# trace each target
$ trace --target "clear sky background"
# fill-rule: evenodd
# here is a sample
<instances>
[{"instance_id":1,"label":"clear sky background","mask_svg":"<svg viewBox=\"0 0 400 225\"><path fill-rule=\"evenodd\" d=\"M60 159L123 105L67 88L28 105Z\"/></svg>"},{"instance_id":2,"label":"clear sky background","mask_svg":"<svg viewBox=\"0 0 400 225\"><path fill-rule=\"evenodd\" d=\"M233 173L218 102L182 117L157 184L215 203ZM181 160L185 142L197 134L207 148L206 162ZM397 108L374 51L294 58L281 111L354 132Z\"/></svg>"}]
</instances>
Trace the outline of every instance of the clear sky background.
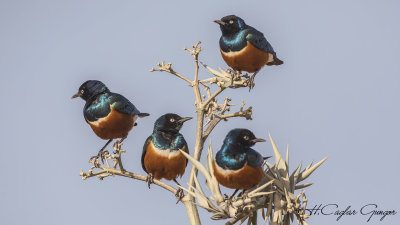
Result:
<instances>
[{"instance_id":1,"label":"clear sky background","mask_svg":"<svg viewBox=\"0 0 400 225\"><path fill-rule=\"evenodd\" d=\"M153 1L106 1L102 0L38 1L0 0L0 91L2 104L0 114L1 161L0 166L0 225L39 224L43 225L98 224L188 224L184 206L175 203L175 196L153 185L150 191L144 182L118 177L110 177L101 182L96 178L82 181L78 171L89 169L88 159L106 142L97 137L83 119L82 110L85 103L80 99L70 99L84 81L91 79L101 80L113 91L123 94L143 112L149 112L151 116L140 120L125 142L123 147L128 151L123 160L126 170L144 174L140 165L141 149L146 138L152 131L154 120L164 113L173 112L183 116L194 116L193 91L181 80L166 73L148 72L159 61L173 62L176 70L193 78L193 60L183 49L199 40L203 41L200 60L215 68L219 66L227 68L218 51L219 27L211 21L230 14L241 16L246 22L263 32L285 65L265 68L257 76L255 89L249 93L247 89L227 90L219 99L230 96L235 104L243 100L254 107L254 121L236 118L219 125L212 133L214 152L218 150L227 132L232 128L243 127L251 129L257 137L266 138L269 131L281 150L290 145L290 164L292 169L300 163L307 164L329 155L328 160L307 181L316 183L306 190L310 205L336 203L343 210L349 205L357 211L365 204L376 203L381 210L400 210L398 192L399 183L400 71L399 55L400 49L400 1L346 0L324 1ZM334 216L313 216L308 220L309 224L397 224L400 214L388 217L382 221L375 217L367 223L367 217L359 214L336 221ZM181 129L190 147L194 145L194 121L189 121ZM264 155L272 155L271 143L258 143L254 148ZM224 224L209 220L209 214L200 208L203 224ZM210 75L202 69L200 79ZM188 180L187 173L180 181L185 184Z\"/></svg>"}]
</instances>

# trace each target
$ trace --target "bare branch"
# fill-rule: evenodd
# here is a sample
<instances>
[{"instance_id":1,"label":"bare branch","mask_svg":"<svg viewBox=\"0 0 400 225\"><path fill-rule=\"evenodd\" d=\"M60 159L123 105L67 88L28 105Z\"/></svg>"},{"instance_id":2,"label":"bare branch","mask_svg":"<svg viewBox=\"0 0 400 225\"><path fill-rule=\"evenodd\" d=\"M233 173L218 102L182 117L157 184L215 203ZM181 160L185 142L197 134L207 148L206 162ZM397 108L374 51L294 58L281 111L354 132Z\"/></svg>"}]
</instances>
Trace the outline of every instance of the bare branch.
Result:
<instances>
[{"instance_id":1,"label":"bare branch","mask_svg":"<svg viewBox=\"0 0 400 225\"><path fill-rule=\"evenodd\" d=\"M112 176L116 175L130 178L143 181L148 182L146 181L147 177L148 176L145 176L126 171L122 171L117 169L111 168L106 168L103 170L89 174L87 174L83 172L80 174L84 180L91 177L95 177L96 176L100 178L100 179L108 176ZM162 182L158 180L154 179L154 184L163 188L169 191L174 194L176 194L177 190L171 186Z\"/></svg>"},{"instance_id":2,"label":"bare branch","mask_svg":"<svg viewBox=\"0 0 400 225\"><path fill-rule=\"evenodd\" d=\"M115 154L109 154L107 150L104 155L105 165L99 163L99 158L91 159L89 162L93 164L90 170L86 173L81 170L80 175L83 180L93 177L97 177L101 180L108 176L112 176L116 175L130 178L147 182L147 176L145 176L126 171L123 168L121 157L121 154L125 152L125 150L121 149L123 143L116 141L113 146ZM159 186L175 194L177 193L177 189L173 187L158 180L154 179L154 184ZM113 160L113 166L110 166L108 160ZM99 169L99 171L93 172L94 169ZM117 164L120 167L117 170Z\"/></svg>"},{"instance_id":3,"label":"bare branch","mask_svg":"<svg viewBox=\"0 0 400 225\"><path fill-rule=\"evenodd\" d=\"M211 121L206 129L203 134L204 141L205 141L217 124L222 120L226 121L228 118L237 117L243 117L247 119L245 120L252 120L252 108L251 106L244 110L243 111L243 106L240 111L234 113L226 114L222 114L226 111L224 111L220 114L214 114L214 118ZM244 101L242 104L244 105Z\"/></svg>"},{"instance_id":4,"label":"bare branch","mask_svg":"<svg viewBox=\"0 0 400 225\"><path fill-rule=\"evenodd\" d=\"M204 110L210 102L214 100L224 89L225 91L225 88L223 87L221 87L209 97L208 98L201 106L202 109Z\"/></svg>"},{"instance_id":5,"label":"bare branch","mask_svg":"<svg viewBox=\"0 0 400 225\"><path fill-rule=\"evenodd\" d=\"M172 63L167 63L166 65L164 61L161 62L156 65L160 68L154 68L150 69L150 72L159 71L164 71L174 75L184 80L190 84L192 87L193 83L191 80L184 76L178 73L172 69Z\"/></svg>"},{"instance_id":6,"label":"bare branch","mask_svg":"<svg viewBox=\"0 0 400 225\"><path fill-rule=\"evenodd\" d=\"M193 56L195 64L195 74L194 79L192 83L193 88L195 96L197 106L200 106L202 101L201 97L201 93L199 87L199 78L198 80L199 75L199 71L198 58L199 54L202 50L202 48L198 46L202 43L199 41L194 45L192 45L192 49L190 49L186 47L183 49L187 51Z\"/></svg>"}]
</instances>

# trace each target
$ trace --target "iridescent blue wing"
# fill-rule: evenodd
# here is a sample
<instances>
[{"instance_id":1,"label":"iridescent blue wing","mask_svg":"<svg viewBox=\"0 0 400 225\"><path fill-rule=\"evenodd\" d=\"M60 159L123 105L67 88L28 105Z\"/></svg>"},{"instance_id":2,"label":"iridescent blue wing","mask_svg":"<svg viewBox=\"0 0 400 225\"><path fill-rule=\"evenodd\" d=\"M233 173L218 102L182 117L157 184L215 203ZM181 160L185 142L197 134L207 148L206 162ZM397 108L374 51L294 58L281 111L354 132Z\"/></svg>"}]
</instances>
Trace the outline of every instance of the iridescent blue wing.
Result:
<instances>
[{"instance_id":1,"label":"iridescent blue wing","mask_svg":"<svg viewBox=\"0 0 400 225\"><path fill-rule=\"evenodd\" d=\"M262 156L257 152L254 150L252 149L248 151L247 156L247 161L248 165L252 166L253 167L259 167L263 165L264 160Z\"/></svg>"},{"instance_id":2,"label":"iridescent blue wing","mask_svg":"<svg viewBox=\"0 0 400 225\"><path fill-rule=\"evenodd\" d=\"M275 52L274 50L263 34L254 28L250 26L248 26L248 32L246 38L248 42L249 42L257 48L269 53L275 54Z\"/></svg>"},{"instance_id":3,"label":"iridescent blue wing","mask_svg":"<svg viewBox=\"0 0 400 225\"><path fill-rule=\"evenodd\" d=\"M119 94L115 93L111 93L109 97L110 101L110 105L116 110L119 112L127 114L135 115L139 115L140 113L140 111L127 99L123 96Z\"/></svg>"},{"instance_id":4,"label":"iridescent blue wing","mask_svg":"<svg viewBox=\"0 0 400 225\"><path fill-rule=\"evenodd\" d=\"M186 141L183 136L184 135L179 134L173 141L171 144L171 149L177 150L179 149L184 151L188 154L190 154L189 151L189 149ZM188 160L187 159L186 162L186 166L188 162Z\"/></svg>"}]
</instances>

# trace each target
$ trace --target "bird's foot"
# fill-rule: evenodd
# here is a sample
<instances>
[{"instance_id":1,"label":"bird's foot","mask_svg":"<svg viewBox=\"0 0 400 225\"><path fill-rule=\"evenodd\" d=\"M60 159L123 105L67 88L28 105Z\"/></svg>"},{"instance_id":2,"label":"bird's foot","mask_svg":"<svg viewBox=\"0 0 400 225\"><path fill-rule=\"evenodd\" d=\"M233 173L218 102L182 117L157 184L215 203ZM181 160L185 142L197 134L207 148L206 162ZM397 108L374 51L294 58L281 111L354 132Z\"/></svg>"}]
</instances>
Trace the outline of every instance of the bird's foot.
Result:
<instances>
[{"instance_id":1,"label":"bird's foot","mask_svg":"<svg viewBox=\"0 0 400 225\"><path fill-rule=\"evenodd\" d=\"M146 179L147 185L148 183L148 188L150 189L151 182L152 183L154 183L154 177L152 173L149 173Z\"/></svg>"},{"instance_id":2,"label":"bird's foot","mask_svg":"<svg viewBox=\"0 0 400 225\"><path fill-rule=\"evenodd\" d=\"M253 74L250 78L249 81L249 93L252 88L254 88L255 84L254 82L255 78L255 77L260 70L258 70L254 73Z\"/></svg>"},{"instance_id":3,"label":"bird's foot","mask_svg":"<svg viewBox=\"0 0 400 225\"><path fill-rule=\"evenodd\" d=\"M224 200L227 202L229 203L227 204L231 204L235 195L239 190L240 189L236 189L229 197L227 194L224 194L225 198Z\"/></svg>"},{"instance_id":4,"label":"bird's foot","mask_svg":"<svg viewBox=\"0 0 400 225\"><path fill-rule=\"evenodd\" d=\"M184 193L182 188L178 188L178 189L175 195L177 197L177 201L176 204L178 204L184 196Z\"/></svg>"},{"instance_id":5,"label":"bird's foot","mask_svg":"<svg viewBox=\"0 0 400 225\"><path fill-rule=\"evenodd\" d=\"M224 201L226 204L227 205L232 205L232 204L234 201L234 195L229 195L229 196L226 194L224 194Z\"/></svg>"},{"instance_id":6,"label":"bird's foot","mask_svg":"<svg viewBox=\"0 0 400 225\"><path fill-rule=\"evenodd\" d=\"M123 143L123 140L126 138L121 138L121 140L114 141L116 142L113 144L113 149L114 149L113 153L115 154L119 152L117 151L120 151Z\"/></svg>"},{"instance_id":7,"label":"bird's foot","mask_svg":"<svg viewBox=\"0 0 400 225\"><path fill-rule=\"evenodd\" d=\"M106 155L110 153L107 151L99 151L97 155L93 156L89 159L89 162L94 162L94 163L100 158L102 163L104 163L105 158L105 154Z\"/></svg>"},{"instance_id":8,"label":"bird's foot","mask_svg":"<svg viewBox=\"0 0 400 225\"><path fill-rule=\"evenodd\" d=\"M253 87L254 88L255 85L254 80L255 76L253 74L249 79L249 93Z\"/></svg>"},{"instance_id":9,"label":"bird's foot","mask_svg":"<svg viewBox=\"0 0 400 225\"><path fill-rule=\"evenodd\" d=\"M244 199L248 198L248 190L244 190L237 196L239 197L244 200Z\"/></svg>"}]
</instances>

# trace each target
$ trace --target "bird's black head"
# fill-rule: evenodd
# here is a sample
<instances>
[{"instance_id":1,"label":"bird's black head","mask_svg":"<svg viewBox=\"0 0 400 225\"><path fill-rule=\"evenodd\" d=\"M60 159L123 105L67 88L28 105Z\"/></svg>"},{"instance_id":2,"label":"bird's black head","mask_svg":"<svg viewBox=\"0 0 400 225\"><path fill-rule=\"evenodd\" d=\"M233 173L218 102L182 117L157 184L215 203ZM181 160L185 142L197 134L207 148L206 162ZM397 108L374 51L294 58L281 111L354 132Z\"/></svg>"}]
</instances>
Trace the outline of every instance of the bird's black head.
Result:
<instances>
[{"instance_id":1,"label":"bird's black head","mask_svg":"<svg viewBox=\"0 0 400 225\"><path fill-rule=\"evenodd\" d=\"M171 113L168 113L163 115L157 119L154 125L154 129L159 131L163 131L175 133L179 132L184 122L189 120L193 118L191 117L180 117L179 115Z\"/></svg>"},{"instance_id":2,"label":"bird's black head","mask_svg":"<svg viewBox=\"0 0 400 225\"><path fill-rule=\"evenodd\" d=\"M256 138L255 136L250 130L246 129L241 129L237 128L230 131L227 135L224 141L224 145L232 145L244 148L250 147L254 145L258 142L265 142L265 140L263 139Z\"/></svg>"},{"instance_id":3,"label":"bird's black head","mask_svg":"<svg viewBox=\"0 0 400 225\"><path fill-rule=\"evenodd\" d=\"M93 96L95 96L99 94L109 92L109 90L101 81L93 80L88 80L80 86L78 93L77 93L71 97L73 98L80 97L85 100L87 100L91 98Z\"/></svg>"},{"instance_id":4,"label":"bird's black head","mask_svg":"<svg viewBox=\"0 0 400 225\"><path fill-rule=\"evenodd\" d=\"M223 35L227 35L234 34L247 27L243 19L234 15L224 16L221 20L214 20L214 22L219 24Z\"/></svg>"}]
</instances>

